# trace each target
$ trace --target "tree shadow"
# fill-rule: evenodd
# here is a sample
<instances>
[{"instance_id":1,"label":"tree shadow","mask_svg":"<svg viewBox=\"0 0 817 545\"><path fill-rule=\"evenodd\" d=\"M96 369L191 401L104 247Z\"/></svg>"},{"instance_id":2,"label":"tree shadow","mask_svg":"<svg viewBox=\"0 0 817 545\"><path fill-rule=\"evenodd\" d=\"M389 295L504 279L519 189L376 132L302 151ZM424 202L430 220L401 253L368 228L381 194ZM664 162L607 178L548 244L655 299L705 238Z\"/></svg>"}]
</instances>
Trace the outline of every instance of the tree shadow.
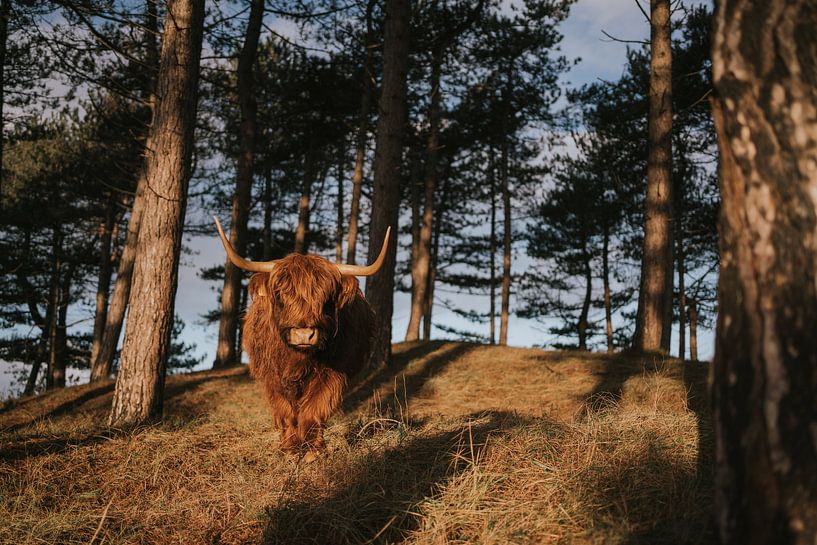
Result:
<instances>
[{"instance_id":1,"label":"tree shadow","mask_svg":"<svg viewBox=\"0 0 817 545\"><path fill-rule=\"evenodd\" d=\"M392 365L381 367L356 381L345 398L342 407L345 412L352 412L371 401L375 393L389 386L394 387L390 393L404 401L417 396L425 383L431 378L439 374L452 362L475 349L480 345L466 343L439 341L418 343L394 354ZM398 402L396 400L390 400L386 404Z\"/></svg>"},{"instance_id":2,"label":"tree shadow","mask_svg":"<svg viewBox=\"0 0 817 545\"><path fill-rule=\"evenodd\" d=\"M584 398L584 410L588 412L596 412L619 403L622 397L624 385L631 377L646 373L659 371L663 362L663 357L660 361L655 359L648 363L645 359L618 355L615 359L605 359L591 372L598 380L592 392Z\"/></svg>"},{"instance_id":3,"label":"tree shadow","mask_svg":"<svg viewBox=\"0 0 817 545\"><path fill-rule=\"evenodd\" d=\"M456 429L441 432L428 436L412 436L385 450L372 450L354 459L351 466L344 457L333 463L330 459L319 470L334 490L327 496L310 481L301 478L300 484L284 490L277 505L268 506L265 511L268 520L264 534L264 544L330 544L391 543L401 540L406 533L418 528L417 506L453 477L471 467L481 456L490 436L506 433L514 428L530 425L530 421L508 412L489 411L472 414Z\"/></svg>"}]
</instances>

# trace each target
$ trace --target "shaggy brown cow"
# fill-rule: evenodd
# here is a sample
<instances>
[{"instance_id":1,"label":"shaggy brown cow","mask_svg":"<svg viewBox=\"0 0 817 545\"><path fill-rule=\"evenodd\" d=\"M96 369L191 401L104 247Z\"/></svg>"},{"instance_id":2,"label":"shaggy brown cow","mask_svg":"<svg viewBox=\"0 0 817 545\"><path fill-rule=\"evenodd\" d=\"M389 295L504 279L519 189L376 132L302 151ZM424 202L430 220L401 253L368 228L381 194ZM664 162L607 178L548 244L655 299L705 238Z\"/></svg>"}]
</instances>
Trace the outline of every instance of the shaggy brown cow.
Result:
<instances>
[{"instance_id":1,"label":"shaggy brown cow","mask_svg":"<svg viewBox=\"0 0 817 545\"><path fill-rule=\"evenodd\" d=\"M387 250L389 234L388 230L379 256L371 266L335 264L320 256L291 254L281 259L267 262L251 262L238 255L229 243L216 217L217 228L228 257L235 266L256 273L250 278L249 287L252 303L244 319L243 348L248 354L250 373L261 386L270 406L275 426L281 430L281 448L285 451L306 451L305 460L314 459L325 447L323 428L325 422L339 407L348 379L359 371L369 352L373 315L355 277L374 275L383 264Z\"/></svg>"}]
</instances>

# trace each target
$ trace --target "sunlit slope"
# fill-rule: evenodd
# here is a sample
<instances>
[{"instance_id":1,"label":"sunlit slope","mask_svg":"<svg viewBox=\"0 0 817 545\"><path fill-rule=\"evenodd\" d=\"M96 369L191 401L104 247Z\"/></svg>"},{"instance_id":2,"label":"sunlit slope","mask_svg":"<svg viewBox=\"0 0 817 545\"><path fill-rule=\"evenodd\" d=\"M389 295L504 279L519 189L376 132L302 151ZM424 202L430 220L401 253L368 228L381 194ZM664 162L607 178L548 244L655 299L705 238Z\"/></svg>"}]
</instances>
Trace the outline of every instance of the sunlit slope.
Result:
<instances>
[{"instance_id":1,"label":"sunlit slope","mask_svg":"<svg viewBox=\"0 0 817 545\"><path fill-rule=\"evenodd\" d=\"M164 423L126 435L111 434L103 427L113 384L75 388L3 408L0 421L0 541L12 543L89 543L95 535L97 543L181 542L186 543L711 543L708 509L710 502L710 425L704 406L704 365L666 360L436 342L395 345L395 366L359 377L346 399L345 412L329 421L327 457L308 466L275 450L278 439L257 390L243 368L168 378Z\"/></svg>"}]
</instances>

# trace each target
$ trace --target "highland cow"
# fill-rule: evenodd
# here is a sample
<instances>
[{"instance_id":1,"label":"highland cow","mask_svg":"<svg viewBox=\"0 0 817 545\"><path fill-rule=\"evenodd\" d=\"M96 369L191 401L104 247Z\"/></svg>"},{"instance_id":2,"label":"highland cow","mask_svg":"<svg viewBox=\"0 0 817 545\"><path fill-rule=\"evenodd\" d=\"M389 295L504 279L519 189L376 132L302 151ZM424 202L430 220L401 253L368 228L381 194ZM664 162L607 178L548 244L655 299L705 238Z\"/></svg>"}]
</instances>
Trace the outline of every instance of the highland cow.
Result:
<instances>
[{"instance_id":1,"label":"highland cow","mask_svg":"<svg viewBox=\"0 0 817 545\"><path fill-rule=\"evenodd\" d=\"M339 407L349 379L360 370L368 355L373 326L373 314L359 287L356 277L374 275L383 264L387 250L389 235L388 229L380 254L373 264L366 266L335 264L320 256L293 254L270 262L251 262L238 255L226 237L216 217L217 229L230 261L237 267L256 273L250 278L249 289L252 303L246 314L243 327L243 349L248 353L250 373L262 389L271 410L275 427L281 431L280 449L289 452L304 452L307 460L313 459L326 448L323 436L324 423Z\"/></svg>"}]
</instances>

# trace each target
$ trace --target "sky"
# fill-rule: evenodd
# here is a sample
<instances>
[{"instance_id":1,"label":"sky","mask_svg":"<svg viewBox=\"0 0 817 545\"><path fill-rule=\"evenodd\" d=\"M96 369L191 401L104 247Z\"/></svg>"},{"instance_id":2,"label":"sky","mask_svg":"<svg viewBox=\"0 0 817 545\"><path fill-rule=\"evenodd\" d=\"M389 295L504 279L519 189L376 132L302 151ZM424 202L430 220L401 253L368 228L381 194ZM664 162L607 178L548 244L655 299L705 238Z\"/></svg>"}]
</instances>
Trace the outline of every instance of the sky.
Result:
<instances>
[{"instance_id":1,"label":"sky","mask_svg":"<svg viewBox=\"0 0 817 545\"><path fill-rule=\"evenodd\" d=\"M626 58L626 44L610 40L602 31L623 40L643 40L649 37L649 26L634 0L579 0L572 6L569 17L560 26L564 37L561 46L562 52L568 59L581 59L562 79L563 86L575 87L598 80L616 80L621 76ZM185 245L189 252L183 256L180 264L176 311L186 325L183 335L184 342L196 345L195 353L203 359L199 368L209 368L213 362L217 337L217 325L203 326L201 316L217 306L217 283L204 281L197 277L200 268L223 264L224 253L214 228L212 236L185 237ZM540 345L552 339L545 334L543 324L518 318L511 315L509 329L509 345L528 346ZM393 321L393 341L398 342L404 337L409 315L409 294L397 292L395 296L395 307ZM478 331L477 327L437 304L434 310L434 320L456 328ZM714 352L714 335L711 330L699 331L699 357L710 360ZM487 297L459 296L458 305L484 309L488 304ZM0 368L0 399L9 394L10 371ZM294 38L292 25L273 26ZM407 251L408 239L403 239L401 251ZM519 271L525 263L515 262L514 270ZM432 337L441 338L440 331L432 332ZM458 296L450 294L440 294L450 299ZM642 5L648 10L648 3L642 0ZM672 338L677 339L677 329Z\"/></svg>"}]
</instances>

